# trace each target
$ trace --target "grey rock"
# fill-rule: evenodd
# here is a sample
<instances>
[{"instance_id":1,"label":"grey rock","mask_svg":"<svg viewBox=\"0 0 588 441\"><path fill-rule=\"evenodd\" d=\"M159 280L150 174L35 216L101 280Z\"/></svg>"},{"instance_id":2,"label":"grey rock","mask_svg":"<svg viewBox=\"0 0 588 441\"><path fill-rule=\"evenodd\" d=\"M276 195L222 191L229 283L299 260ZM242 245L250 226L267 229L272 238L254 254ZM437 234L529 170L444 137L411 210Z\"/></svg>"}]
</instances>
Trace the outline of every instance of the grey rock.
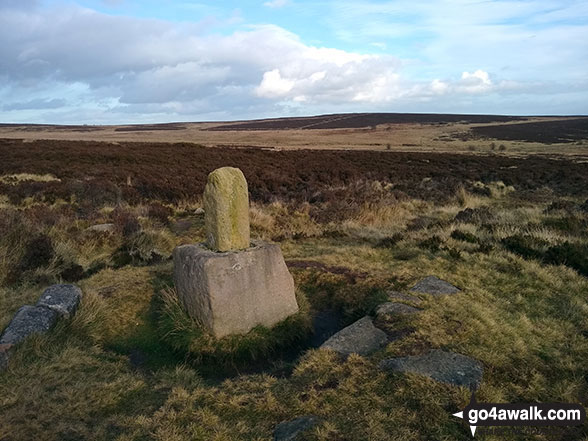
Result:
<instances>
[{"instance_id":1,"label":"grey rock","mask_svg":"<svg viewBox=\"0 0 588 441\"><path fill-rule=\"evenodd\" d=\"M115 225L112 223L107 223L103 224L99 224L91 226L87 228L87 231L104 232L113 232L115 229Z\"/></svg>"},{"instance_id":2,"label":"grey rock","mask_svg":"<svg viewBox=\"0 0 588 441\"><path fill-rule=\"evenodd\" d=\"M283 422L277 425L274 431L274 441L293 441L301 439L297 436L308 430L317 424L318 418L312 415L307 416L303 416L290 421Z\"/></svg>"},{"instance_id":3,"label":"grey rock","mask_svg":"<svg viewBox=\"0 0 588 441\"><path fill-rule=\"evenodd\" d=\"M82 296L82 292L80 288L74 285L66 284L60 285L53 285L45 290L37 302L37 306L43 306L53 310L61 316L68 318L74 314L80 302Z\"/></svg>"},{"instance_id":4,"label":"grey rock","mask_svg":"<svg viewBox=\"0 0 588 441\"><path fill-rule=\"evenodd\" d=\"M270 327L298 311L293 279L286 266L281 250L278 245L256 240L253 247L240 251L214 252L202 245L186 245L178 247L173 251L174 269L174 281L178 295L189 315L194 318L218 338L228 335L246 333L258 325Z\"/></svg>"},{"instance_id":5,"label":"grey rock","mask_svg":"<svg viewBox=\"0 0 588 441\"><path fill-rule=\"evenodd\" d=\"M54 325L58 317L56 312L46 307L25 305L19 309L3 333L0 337L0 344L8 344L13 345L19 343L32 334L45 334Z\"/></svg>"},{"instance_id":6,"label":"grey rock","mask_svg":"<svg viewBox=\"0 0 588 441\"><path fill-rule=\"evenodd\" d=\"M205 214L204 208L200 207L198 208L194 211L195 216L196 215L201 215Z\"/></svg>"},{"instance_id":7,"label":"grey rock","mask_svg":"<svg viewBox=\"0 0 588 441\"><path fill-rule=\"evenodd\" d=\"M442 280L435 276L429 276L421 280L409 291L414 292L420 292L436 296L450 294L455 294L461 291L460 289L443 280Z\"/></svg>"},{"instance_id":8,"label":"grey rock","mask_svg":"<svg viewBox=\"0 0 588 441\"><path fill-rule=\"evenodd\" d=\"M352 353L356 353L360 355L368 355L385 345L388 341L386 333L374 326L371 318L367 316L340 331L327 340L320 348L330 349L342 355L346 356Z\"/></svg>"},{"instance_id":9,"label":"grey rock","mask_svg":"<svg viewBox=\"0 0 588 441\"><path fill-rule=\"evenodd\" d=\"M407 305L400 303L391 302L387 302L378 306L376 310L376 314L378 317L386 315L411 315L420 312L421 310L417 308Z\"/></svg>"},{"instance_id":10,"label":"grey rock","mask_svg":"<svg viewBox=\"0 0 588 441\"><path fill-rule=\"evenodd\" d=\"M380 368L384 370L415 373L427 376L437 381L458 386L468 386L471 388L477 388L481 382L483 373L483 367L481 363L469 357L463 355L436 349L424 355L403 357L385 360L380 363Z\"/></svg>"},{"instance_id":11,"label":"grey rock","mask_svg":"<svg viewBox=\"0 0 588 441\"><path fill-rule=\"evenodd\" d=\"M397 291L391 290L387 292L388 298L392 301L403 301L408 302L419 305L418 304L422 303L422 300L418 297L414 295L404 293Z\"/></svg>"}]
</instances>

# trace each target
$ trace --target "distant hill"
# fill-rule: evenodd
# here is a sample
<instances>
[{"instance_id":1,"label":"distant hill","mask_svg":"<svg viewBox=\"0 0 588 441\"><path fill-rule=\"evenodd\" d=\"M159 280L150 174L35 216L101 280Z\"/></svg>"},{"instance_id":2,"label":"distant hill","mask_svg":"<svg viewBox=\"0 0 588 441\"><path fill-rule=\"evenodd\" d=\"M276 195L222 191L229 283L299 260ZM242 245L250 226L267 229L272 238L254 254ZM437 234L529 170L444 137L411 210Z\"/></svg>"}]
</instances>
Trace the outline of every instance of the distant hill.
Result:
<instances>
[{"instance_id":1,"label":"distant hill","mask_svg":"<svg viewBox=\"0 0 588 441\"><path fill-rule=\"evenodd\" d=\"M206 129L211 131L270 130L293 129L329 129L362 128L386 124L419 123L424 124L441 124L461 122L468 123L484 123L518 121L525 120L527 117L515 116L484 115L440 114L399 113L355 113L351 114L337 114L303 117L279 118L247 121L220 125Z\"/></svg>"}]
</instances>

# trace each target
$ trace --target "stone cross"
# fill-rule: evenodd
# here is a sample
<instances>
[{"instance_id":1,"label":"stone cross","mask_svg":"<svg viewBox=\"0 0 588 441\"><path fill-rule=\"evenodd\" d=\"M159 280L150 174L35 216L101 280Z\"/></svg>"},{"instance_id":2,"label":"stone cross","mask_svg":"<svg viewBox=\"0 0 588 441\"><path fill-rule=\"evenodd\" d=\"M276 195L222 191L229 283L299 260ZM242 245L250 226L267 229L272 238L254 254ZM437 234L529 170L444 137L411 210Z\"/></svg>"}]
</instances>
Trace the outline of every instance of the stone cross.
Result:
<instances>
[{"instance_id":1,"label":"stone cross","mask_svg":"<svg viewBox=\"0 0 588 441\"><path fill-rule=\"evenodd\" d=\"M223 167L213 171L209 174L204 193L205 226L207 246L214 251L221 252L242 250L250 247L250 233L248 189L246 180L241 170L237 168Z\"/></svg>"}]
</instances>

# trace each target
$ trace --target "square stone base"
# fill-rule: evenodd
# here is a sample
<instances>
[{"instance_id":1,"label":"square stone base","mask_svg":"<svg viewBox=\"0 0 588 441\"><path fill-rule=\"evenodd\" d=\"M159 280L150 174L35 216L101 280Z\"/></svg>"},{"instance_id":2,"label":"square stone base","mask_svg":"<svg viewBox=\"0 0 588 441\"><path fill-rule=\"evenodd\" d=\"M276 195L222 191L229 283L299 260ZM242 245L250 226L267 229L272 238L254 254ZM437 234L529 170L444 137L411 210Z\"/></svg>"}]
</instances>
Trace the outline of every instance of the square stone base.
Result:
<instances>
[{"instance_id":1,"label":"square stone base","mask_svg":"<svg viewBox=\"0 0 588 441\"><path fill-rule=\"evenodd\" d=\"M203 244L179 246L173 251L174 269L174 281L178 295L188 313L218 338L228 335L246 333L258 325L270 327L298 311L293 279L286 266L280 247L274 244L258 241L250 248L241 251L227 252L214 252L208 249Z\"/></svg>"}]
</instances>

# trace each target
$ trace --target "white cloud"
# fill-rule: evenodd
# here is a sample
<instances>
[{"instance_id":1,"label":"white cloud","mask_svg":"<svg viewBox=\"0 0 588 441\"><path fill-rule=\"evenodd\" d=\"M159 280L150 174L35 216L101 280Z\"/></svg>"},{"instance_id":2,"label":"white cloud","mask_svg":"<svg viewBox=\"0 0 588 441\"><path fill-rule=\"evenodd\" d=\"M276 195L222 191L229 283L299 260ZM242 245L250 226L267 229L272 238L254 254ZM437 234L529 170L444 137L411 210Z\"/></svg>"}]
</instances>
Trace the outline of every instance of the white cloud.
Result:
<instances>
[{"instance_id":1,"label":"white cloud","mask_svg":"<svg viewBox=\"0 0 588 441\"><path fill-rule=\"evenodd\" d=\"M458 87L465 91L469 93L481 93L487 91L491 89L493 85L488 73L480 69L479 69L472 73L467 72L463 72L461 77L461 81Z\"/></svg>"},{"instance_id":2,"label":"white cloud","mask_svg":"<svg viewBox=\"0 0 588 441\"><path fill-rule=\"evenodd\" d=\"M273 98L283 97L292 90L296 83L294 80L285 79L281 77L279 69L274 69L271 71L265 72L260 85L256 89L256 94L262 97Z\"/></svg>"},{"instance_id":3,"label":"white cloud","mask_svg":"<svg viewBox=\"0 0 588 441\"><path fill-rule=\"evenodd\" d=\"M465 55L452 53L447 55L453 70L442 73L432 70L418 78L409 74L406 66L414 70L420 65L392 56L308 45L297 35L275 25L243 26L231 33L210 33L209 23L182 23L108 15L73 6L56 9L35 8L36 2L28 0L26 9L12 7L0 10L0 101L2 105L0 121L31 119L35 108L39 110L36 118L59 122L80 122L82 117L98 120L145 120L179 119L231 118L278 115L291 109L304 114L340 111L459 111L445 106L482 99L490 95L513 96L517 94L561 93L565 85L533 80L509 77L510 70L503 70L483 58L492 54L469 55L470 46L464 47ZM391 4L372 5L373 10L402 11ZM535 64L546 61L552 54L535 54ZM435 57L446 50L440 46L429 47ZM481 33L477 41L486 46L490 38ZM468 39L456 30L450 38ZM578 82L578 91L586 91L586 84ZM468 58L468 66L462 66L462 58ZM550 36L553 41L563 37L554 34ZM508 41L494 36L501 45Z\"/></svg>"},{"instance_id":4,"label":"white cloud","mask_svg":"<svg viewBox=\"0 0 588 441\"><path fill-rule=\"evenodd\" d=\"M289 4L291 2L288 0L272 0L264 3L264 6L271 8L280 8L285 6Z\"/></svg>"},{"instance_id":5,"label":"white cloud","mask_svg":"<svg viewBox=\"0 0 588 441\"><path fill-rule=\"evenodd\" d=\"M434 79L431 83L430 85L430 89L433 93L442 95L448 92L450 88L449 84L446 82L442 81L438 79Z\"/></svg>"},{"instance_id":6,"label":"white cloud","mask_svg":"<svg viewBox=\"0 0 588 441\"><path fill-rule=\"evenodd\" d=\"M585 78L585 60L588 54L588 3L580 0L561 1L555 0L506 0L486 1L464 0L424 0L416 2L412 0L379 1L369 0L341 0L332 6L322 23L343 41L358 45L372 45L374 41L386 42L388 50L403 58L412 58L420 61L423 67L435 75L453 75L455 71L463 71L475 66L485 66L485 70L507 75L512 79L527 81L545 80L558 81L563 78L575 81Z\"/></svg>"}]
</instances>

